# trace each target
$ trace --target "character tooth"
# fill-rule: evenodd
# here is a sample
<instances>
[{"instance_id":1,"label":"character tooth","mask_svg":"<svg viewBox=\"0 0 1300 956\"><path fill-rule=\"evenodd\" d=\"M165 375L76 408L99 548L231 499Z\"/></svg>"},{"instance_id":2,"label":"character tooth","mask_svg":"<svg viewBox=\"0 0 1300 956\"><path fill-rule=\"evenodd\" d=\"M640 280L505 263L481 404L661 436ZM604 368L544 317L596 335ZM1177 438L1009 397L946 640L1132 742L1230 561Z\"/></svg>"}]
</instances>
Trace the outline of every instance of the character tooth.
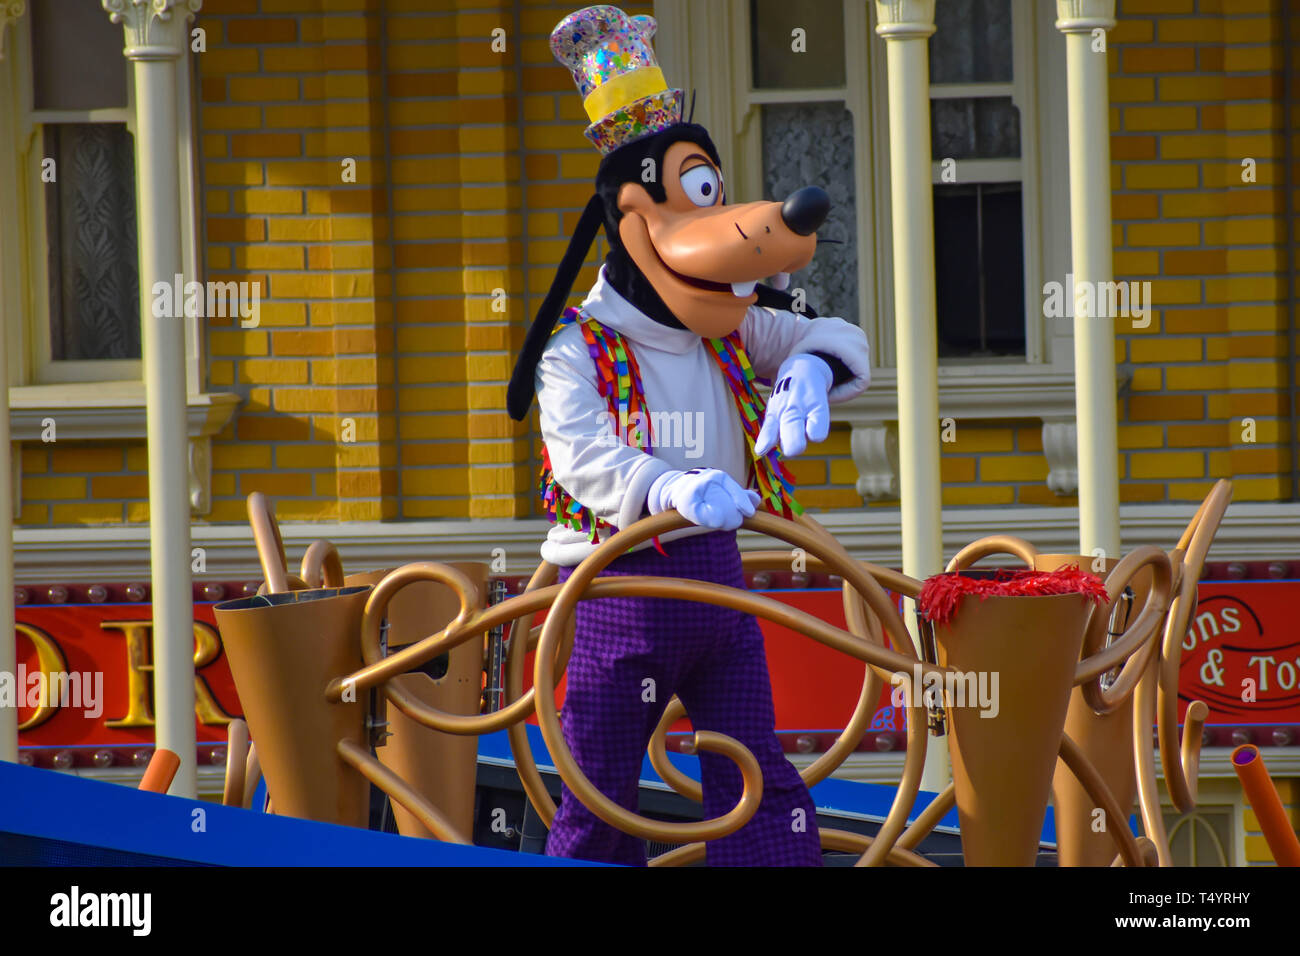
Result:
<instances>
[{"instance_id":1,"label":"character tooth","mask_svg":"<svg viewBox=\"0 0 1300 956\"><path fill-rule=\"evenodd\" d=\"M734 295L738 297L746 297L752 294L756 284L756 280L742 283L732 283L731 287Z\"/></svg>"},{"instance_id":2,"label":"character tooth","mask_svg":"<svg viewBox=\"0 0 1300 956\"><path fill-rule=\"evenodd\" d=\"M789 287L790 283L790 274L786 272L779 272L772 277L770 284L773 288L779 291L783 291Z\"/></svg>"}]
</instances>

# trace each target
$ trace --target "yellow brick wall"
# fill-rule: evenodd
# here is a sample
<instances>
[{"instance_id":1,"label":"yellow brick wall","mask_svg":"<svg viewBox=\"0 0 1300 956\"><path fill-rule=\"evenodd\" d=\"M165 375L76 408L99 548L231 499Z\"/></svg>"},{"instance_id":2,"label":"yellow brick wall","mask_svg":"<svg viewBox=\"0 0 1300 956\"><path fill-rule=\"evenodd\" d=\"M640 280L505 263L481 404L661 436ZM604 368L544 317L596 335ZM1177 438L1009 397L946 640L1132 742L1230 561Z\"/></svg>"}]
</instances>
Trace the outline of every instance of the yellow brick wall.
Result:
<instances>
[{"instance_id":1,"label":"yellow brick wall","mask_svg":"<svg viewBox=\"0 0 1300 956\"><path fill-rule=\"evenodd\" d=\"M197 56L203 278L258 282L263 296L259 329L213 319L206 330L209 388L244 394L236 422L213 442L212 522L241 522L248 492L268 492L283 520L535 516L536 423L513 424L504 413L505 386L515 354L591 189L599 156L581 134L587 120L571 80L548 52L548 32L575 5L567 0L206 0L197 22L206 31L208 51ZM1238 501L1279 499L1289 494L1283 205L1278 184L1282 144L1279 0L1121 0L1110 42L1115 278L1152 282L1155 303L1150 328L1138 331L1119 319L1116 359L1132 372L1131 389L1121 402L1121 498L1127 502L1198 501L1216 477L1232 476ZM147 518L143 445L69 444L23 450L23 525L113 523ZM940 444L945 505L1075 504L1050 492L1037 422L958 422L954 441ZM804 505L814 509L860 507L846 426L837 426L817 454L793 465ZM601 239L576 283L574 301L588 288L605 249ZM1255 160L1256 183L1241 183L1241 159ZM342 181L344 159L356 160L356 182ZM1255 420L1255 442L1243 441L1244 418ZM505 51L491 48L496 28L504 29ZM653 12L645 2L624 5L631 14Z\"/></svg>"},{"instance_id":2,"label":"yellow brick wall","mask_svg":"<svg viewBox=\"0 0 1300 956\"><path fill-rule=\"evenodd\" d=\"M241 521L247 494L261 490L274 498L281 519L387 519L397 516L396 393L387 151L382 133L394 104L385 97L378 2L359 0L211 0L195 22L206 30L209 52L198 56L204 259L207 278L260 282L262 299L258 329L208 320L210 387L241 391L246 398L232 427L213 441L213 521Z\"/></svg>"},{"instance_id":3,"label":"yellow brick wall","mask_svg":"<svg viewBox=\"0 0 1300 956\"><path fill-rule=\"evenodd\" d=\"M1217 478L1232 477L1236 500L1275 500L1289 496L1290 453L1286 403L1285 229L1281 189L1283 145L1280 0L1118 0L1118 23L1109 43L1116 278L1151 282L1154 307L1150 327L1140 330L1119 319L1120 360L1132 366L1131 392L1121 405L1125 500L1199 501ZM1243 181L1245 160L1253 164L1255 182ZM1242 425L1248 417L1256 423L1253 443Z\"/></svg>"},{"instance_id":4,"label":"yellow brick wall","mask_svg":"<svg viewBox=\"0 0 1300 956\"><path fill-rule=\"evenodd\" d=\"M1283 141L1280 2L1273 0L1117 0L1117 26L1108 34L1115 279L1151 283L1152 311L1150 327L1137 330L1129 319L1118 318L1116 360L1130 375L1130 388L1119 404L1120 492L1123 502L1200 501L1218 477L1232 477L1236 500L1277 500L1289 497L1290 452L1286 402L1285 224L1280 183ZM941 445L944 504L1076 504L1077 497L1057 497L1043 484L1048 470L1035 424L980 422L975 432L959 423L956 442ZM1254 160L1255 183L1242 182L1242 159ZM1246 418L1254 421L1254 442L1242 424Z\"/></svg>"},{"instance_id":5,"label":"yellow brick wall","mask_svg":"<svg viewBox=\"0 0 1300 956\"><path fill-rule=\"evenodd\" d=\"M1275 861L1261 830L1258 818L1252 809L1247 805L1244 817L1244 848L1247 865L1265 866L1276 865ZM1300 830L1300 779L1274 777L1274 782L1293 829Z\"/></svg>"}]
</instances>

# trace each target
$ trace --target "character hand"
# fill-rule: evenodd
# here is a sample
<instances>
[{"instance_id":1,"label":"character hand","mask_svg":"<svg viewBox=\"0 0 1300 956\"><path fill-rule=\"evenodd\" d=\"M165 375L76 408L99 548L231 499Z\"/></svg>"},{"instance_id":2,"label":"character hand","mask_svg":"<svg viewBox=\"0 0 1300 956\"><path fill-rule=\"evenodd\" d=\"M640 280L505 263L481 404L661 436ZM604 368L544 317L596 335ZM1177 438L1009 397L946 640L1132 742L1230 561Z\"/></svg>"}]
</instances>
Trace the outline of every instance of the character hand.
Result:
<instances>
[{"instance_id":1,"label":"character hand","mask_svg":"<svg viewBox=\"0 0 1300 956\"><path fill-rule=\"evenodd\" d=\"M652 515L674 508L694 524L717 530L734 530L740 526L744 518L753 515L759 500L757 492L743 488L725 472L715 469L693 469L686 472L672 470L658 477L651 486L647 498L647 507Z\"/></svg>"},{"instance_id":2,"label":"character hand","mask_svg":"<svg viewBox=\"0 0 1300 956\"><path fill-rule=\"evenodd\" d=\"M776 446L779 434L781 453L788 458L802 454L806 449L808 440L820 442L826 439L829 429L829 411L828 394L833 382L833 373L826 362L812 354L801 353L787 358L780 368L768 401L764 420L756 442L755 454L761 456Z\"/></svg>"}]
</instances>

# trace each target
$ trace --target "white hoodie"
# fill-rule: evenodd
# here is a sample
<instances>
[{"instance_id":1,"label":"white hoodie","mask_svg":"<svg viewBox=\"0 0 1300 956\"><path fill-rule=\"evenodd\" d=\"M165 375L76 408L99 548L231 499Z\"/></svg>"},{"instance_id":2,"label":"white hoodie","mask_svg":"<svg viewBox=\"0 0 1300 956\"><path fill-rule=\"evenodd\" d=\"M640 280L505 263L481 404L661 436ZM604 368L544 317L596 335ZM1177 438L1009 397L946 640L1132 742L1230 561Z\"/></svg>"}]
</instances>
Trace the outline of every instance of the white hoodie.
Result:
<instances>
[{"instance_id":1,"label":"white hoodie","mask_svg":"<svg viewBox=\"0 0 1300 956\"><path fill-rule=\"evenodd\" d=\"M660 474L672 470L715 467L745 486L750 459L737 405L707 342L691 330L667 328L636 309L606 281L604 269L581 306L582 312L623 335L639 367L653 434L653 454L649 456L615 433L607 401L598 391L595 365L580 329L574 323L553 336L536 370L536 389L542 432L557 483L572 497L615 528L626 528L642 517L649 487ZM783 361L793 354L822 352L839 358L855 378L831 389L828 399L833 403L851 398L866 390L870 380L868 341L863 330L839 318L808 319L795 313L751 306L738 330L757 378L773 379ZM542 559L561 566L576 565L595 549L583 533L556 523L541 548ZM661 541L707 532L705 528L691 527L661 536Z\"/></svg>"}]
</instances>

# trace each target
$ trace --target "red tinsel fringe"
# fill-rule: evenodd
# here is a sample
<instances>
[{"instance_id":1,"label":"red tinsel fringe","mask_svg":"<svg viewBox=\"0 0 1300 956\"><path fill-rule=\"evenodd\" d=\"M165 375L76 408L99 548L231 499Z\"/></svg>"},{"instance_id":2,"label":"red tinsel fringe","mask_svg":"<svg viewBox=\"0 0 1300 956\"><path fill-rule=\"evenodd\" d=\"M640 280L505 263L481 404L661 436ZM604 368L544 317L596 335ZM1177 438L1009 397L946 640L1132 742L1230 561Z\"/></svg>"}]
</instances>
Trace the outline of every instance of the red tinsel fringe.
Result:
<instances>
[{"instance_id":1,"label":"red tinsel fringe","mask_svg":"<svg viewBox=\"0 0 1300 956\"><path fill-rule=\"evenodd\" d=\"M924 582L918 598L918 609L926 619L937 624L945 624L950 621L961 598L966 595L978 595L981 601L991 596L1040 596L1079 593L1103 605L1109 598L1104 584L1097 576L1080 570L1078 566L1068 566L1053 571L1045 572L1026 570L1012 571L1001 569L991 578L949 573L932 576Z\"/></svg>"}]
</instances>

